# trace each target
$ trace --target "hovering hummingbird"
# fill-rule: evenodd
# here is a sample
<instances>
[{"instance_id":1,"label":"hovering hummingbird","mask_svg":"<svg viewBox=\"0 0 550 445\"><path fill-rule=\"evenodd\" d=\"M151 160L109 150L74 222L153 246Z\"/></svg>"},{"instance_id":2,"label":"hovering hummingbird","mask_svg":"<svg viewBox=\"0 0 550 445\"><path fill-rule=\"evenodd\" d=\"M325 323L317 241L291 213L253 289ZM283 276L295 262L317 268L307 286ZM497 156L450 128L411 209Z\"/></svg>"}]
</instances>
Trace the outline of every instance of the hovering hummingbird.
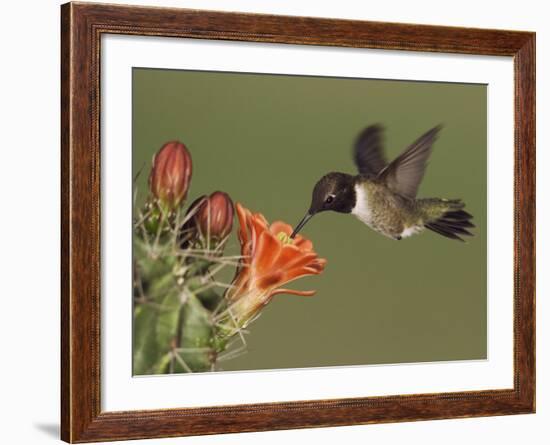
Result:
<instances>
[{"instance_id":1,"label":"hovering hummingbird","mask_svg":"<svg viewBox=\"0 0 550 445\"><path fill-rule=\"evenodd\" d=\"M465 204L459 199L426 198L416 199L417 191L423 177L434 142L441 128L437 126L427 132L408 147L390 163L386 162L383 152L382 139L383 128L377 124L368 127L359 134L354 145L353 158L360 174L354 176L346 173L332 172L325 175L315 185L309 210L293 231L292 239L315 214L329 210L341 213L351 213L364 223L376 231L397 241L421 232L426 228L443 236L462 241L461 235L473 235L468 229L476 226L470 221L473 216L463 210Z\"/></svg>"}]
</instances>

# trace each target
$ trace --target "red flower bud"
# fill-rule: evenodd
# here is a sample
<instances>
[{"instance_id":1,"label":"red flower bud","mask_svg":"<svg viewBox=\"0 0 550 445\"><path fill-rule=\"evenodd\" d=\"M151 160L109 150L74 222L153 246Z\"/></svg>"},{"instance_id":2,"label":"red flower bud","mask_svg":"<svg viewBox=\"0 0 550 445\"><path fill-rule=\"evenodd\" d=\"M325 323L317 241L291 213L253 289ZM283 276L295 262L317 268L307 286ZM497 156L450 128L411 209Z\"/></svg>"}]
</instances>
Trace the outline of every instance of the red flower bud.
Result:
<instances>
[{"instance_id":1,"label":"red flower bud","mask_svg":"<svg viewBox=\"0 0 550 445\"><path fill-rule=\"evenodd\" d=\"M234 210L233 203L228 194L217 191L208 196L202 196L193 202L188 211L188 215L192 214L183 227L182 234L184 239L189 239L198 235L215 243L221 241L229 235L232 229L233 224Z\"/></svg>"},{"instance_id":2,"label":"red flower bud","mask_svg":"<svg viewBox=\"0 0 550 445\"><path fill-rule=\"evenodd\" d=\"M177 141L172 141L163 145L153 158L152 167L149 179L149 186L152 193L163 205L172 210L179 206L186 197L190 182L192 173L192 163L191 156L185 145Z\"/></svg>"}]
</instances>

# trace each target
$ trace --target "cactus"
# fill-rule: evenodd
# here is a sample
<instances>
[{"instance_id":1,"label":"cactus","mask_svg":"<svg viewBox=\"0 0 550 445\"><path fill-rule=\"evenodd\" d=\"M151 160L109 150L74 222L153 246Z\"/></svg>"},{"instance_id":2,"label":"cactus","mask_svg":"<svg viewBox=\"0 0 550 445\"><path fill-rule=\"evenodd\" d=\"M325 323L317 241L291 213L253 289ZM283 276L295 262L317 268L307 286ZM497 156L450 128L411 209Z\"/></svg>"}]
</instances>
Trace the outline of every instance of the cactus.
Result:
<instances>
[{"instance_id":1,"label":"cactus","mask_svg":"<svg viewBox=\"0 0 550 445\"><path fill-rule=\"evenodd\" d=\"M135 210L133 245L134 249L133 276L134 317L133 336L133 375L200 372L217 370L221 361L235 357L246 352L245 329L277 293L308 295L314 293L279 289L279 286L302 276L322 273L326 261L318 258L310 241L300 236L290 239L291 227L279 221L269 226L262 214L254 214L237 203L240 226L241 255L226 255L223 251L232 231L234 212L233 203L227 194L220 192L198 198L183 212L191 175L191 158L186 146L176 141L164 145L154 158L149 180L150 192L145 205ZM224 282L220 277L227 268L235 269L235 276L231 283Z\"/></svg>"},{"instance_id":2,"label":"cactus","mask_svg":"<svg viewBox=\"0 0 550 445\"><path fill-rule=\"evenodd\" d=\"M185 249L180 248L180 228L186 221L179 222L177 214L164 213L156 227L156 233L148 229L148 216L141 213L134 227L134 354L133 370L135 375L206 371L213 370L218 357L228 346L227 327L221 329L217 326L215 314L225 310L223 294L230 285L217 281L216 275L226 267L238 265L239 257L222 255L227 237L212 249L203 237Z\"/></svg>"}]
</instances>

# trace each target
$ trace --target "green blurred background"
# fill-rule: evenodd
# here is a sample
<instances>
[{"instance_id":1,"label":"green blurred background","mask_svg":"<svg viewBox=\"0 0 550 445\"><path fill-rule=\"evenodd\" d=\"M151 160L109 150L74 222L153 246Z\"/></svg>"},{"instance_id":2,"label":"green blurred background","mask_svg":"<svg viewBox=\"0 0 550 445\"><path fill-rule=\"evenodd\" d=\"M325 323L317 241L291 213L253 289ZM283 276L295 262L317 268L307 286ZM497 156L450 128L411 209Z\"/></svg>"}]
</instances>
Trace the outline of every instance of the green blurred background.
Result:
<instances>
[{"instance_id":1,"label":"green blurred background","mask_svg":"<svg viewBox=\"0 0 550 445\"><path fill-rule=\"evenodd\" d=\"M225 370L236 370L478 359L487 358L486 289L486 89L485 85L169 70L133 68L133 174L146 166L138 181L140 203L145 198L151 157L165 141L177 139L185 143L192 155L194 167L188 203L200 195L221 189L253 211L262 212L269 221L280 219L295 225L308 209L312 187L321 176L330 171L355 172L350 150L357 133L367 125L378 123L385 125L388 158L392 159L418 136L441 122L443 126L418 197L463 198L474 217L476 236L460 243L429 232L398 242L385 238L351 216L329 212L316 216L302 232L314 241L316 251L329 262L323 275L304 278L292 284L297 289L317 289L315 297L278 295L249 328L247 354L219 364ZM232 251L237 249L236 237L230 241Z\"/></svg>"}]
</instances>

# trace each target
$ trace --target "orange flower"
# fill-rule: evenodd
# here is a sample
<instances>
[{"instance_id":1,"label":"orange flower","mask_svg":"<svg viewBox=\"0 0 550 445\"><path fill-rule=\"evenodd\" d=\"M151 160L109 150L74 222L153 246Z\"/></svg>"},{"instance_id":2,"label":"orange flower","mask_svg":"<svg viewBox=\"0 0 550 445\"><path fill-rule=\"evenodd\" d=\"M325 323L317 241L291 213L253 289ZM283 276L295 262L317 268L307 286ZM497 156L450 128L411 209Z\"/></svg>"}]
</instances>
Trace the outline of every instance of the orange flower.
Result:
<instances>
[{"instance_id":1,"label":"orange flower","mask_svg":"<svg viewBox=\"0 0 550 445\"><path fill-rule=\"evenodd\" d=\"M263 307L269 303L274 295L284 293L306 296L314 295L315 291L301 291L279 288L287 283L304 276L320 274L324 269L327 260L318 257L313 250L313 243L299 234L294 240L290 238L292 227L286 223L278 221L270 225L261 213L252 213L237 202L236 209L240 225L239 236L242 257L237 274L226 296L231 314L239 326L243 326L250 322L260 311Z\"/></svg>"}]
</instances>

